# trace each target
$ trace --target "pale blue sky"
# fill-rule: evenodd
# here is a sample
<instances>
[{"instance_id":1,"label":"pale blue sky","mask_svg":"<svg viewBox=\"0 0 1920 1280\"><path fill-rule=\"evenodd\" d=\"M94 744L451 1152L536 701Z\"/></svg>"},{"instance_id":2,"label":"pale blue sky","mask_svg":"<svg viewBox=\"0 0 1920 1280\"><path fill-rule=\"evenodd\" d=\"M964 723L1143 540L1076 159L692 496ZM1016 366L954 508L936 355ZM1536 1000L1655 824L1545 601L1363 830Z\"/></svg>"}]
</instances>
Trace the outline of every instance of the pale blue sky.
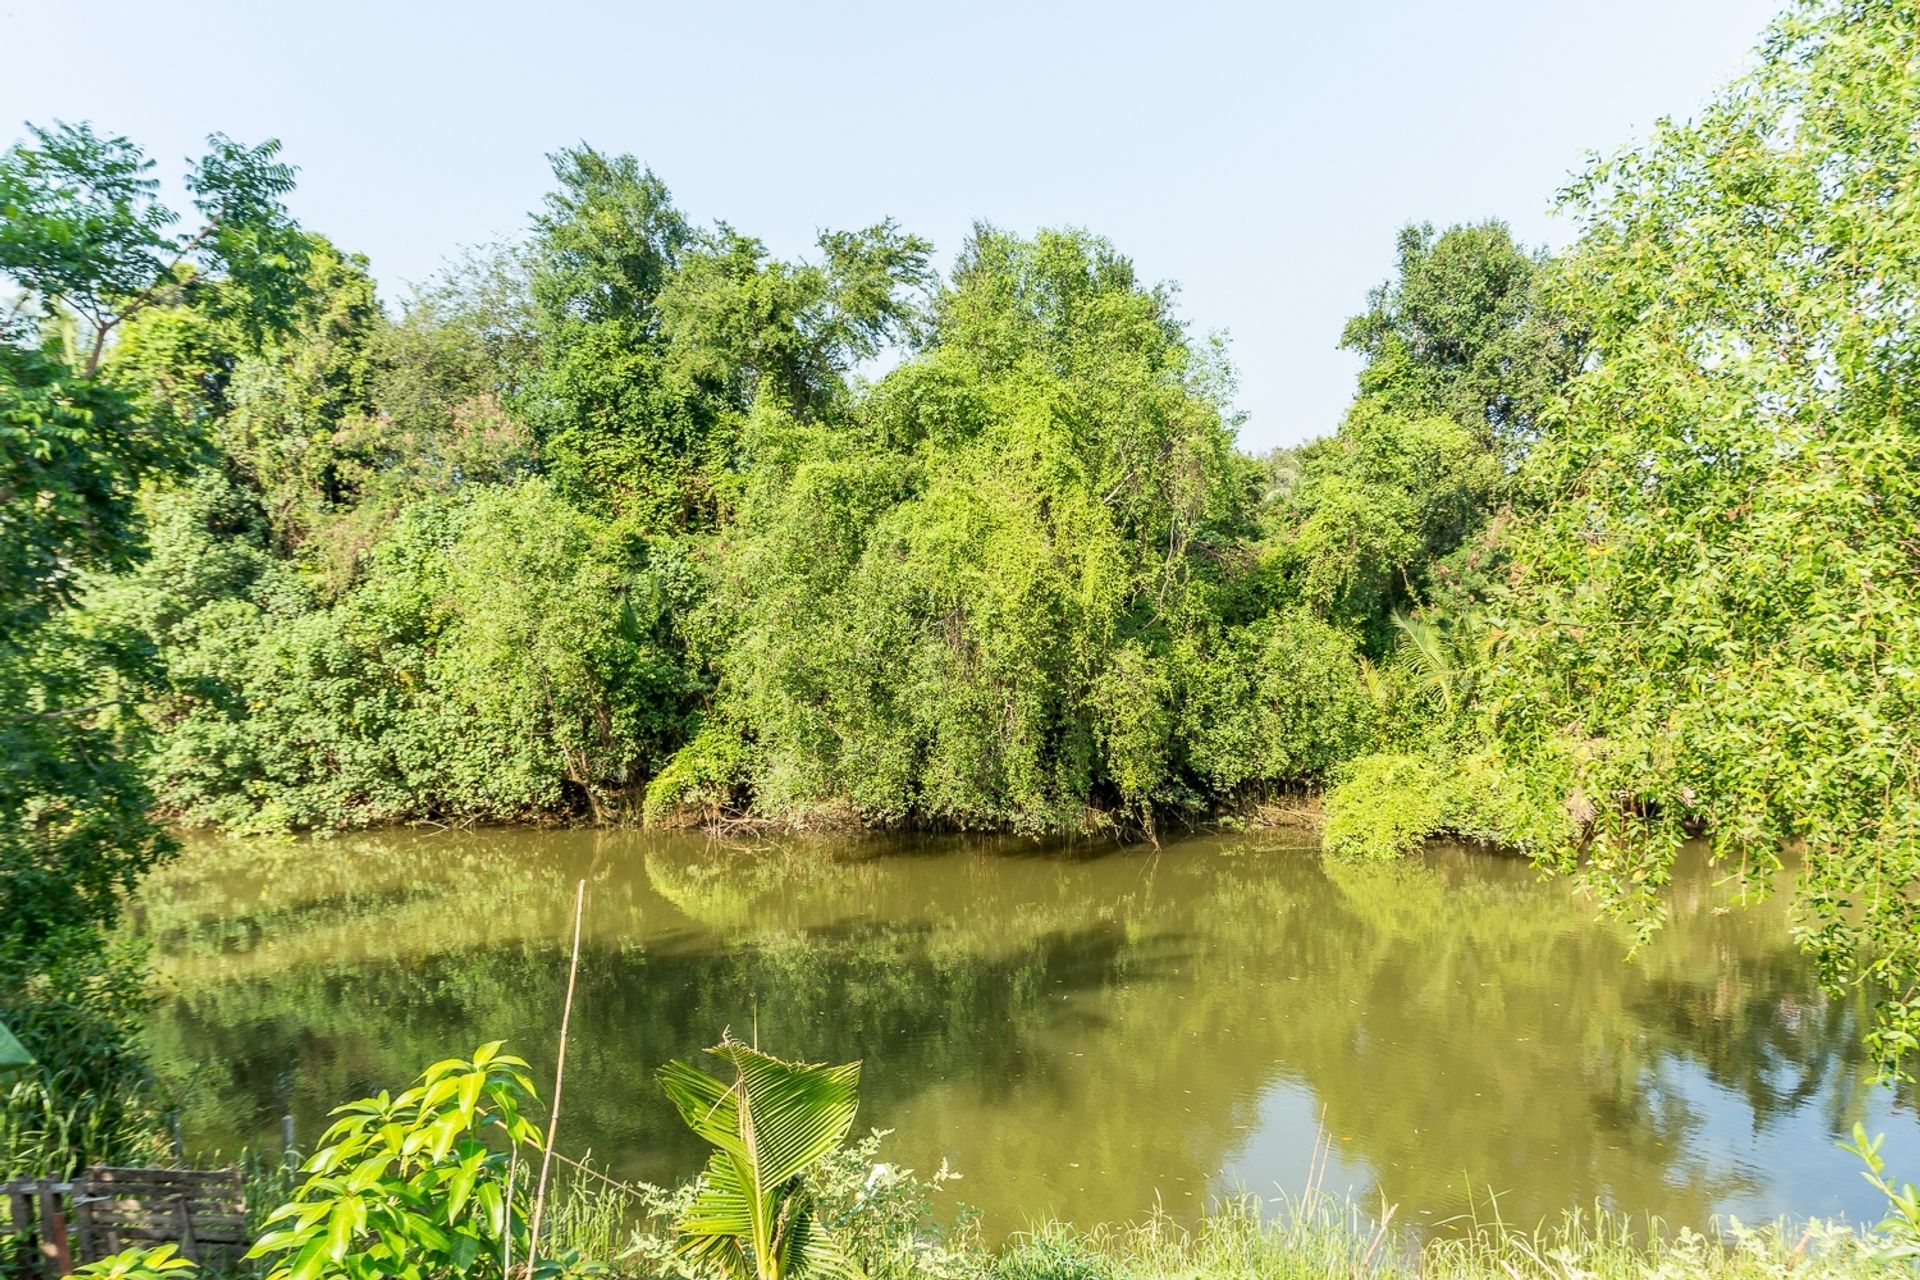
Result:
<instances>
[{"instance_id":1,"label":"pale blue sky","mask_svg":"<svg viewBox=\"0 0 1920 1280\"><path fill-rule=\"evenodd\" d=\"M756 4L335 4L98 2L82 6L0 1L0 133L15 138L21 120L86 119L142 143L172 176L207 131L281 139L303 174L293 206L304 223L369 256L390 300L460 245L519 233L548 183L544 153L578 140L641 157L696 219L724 218L787 256L807 251L818 228L864 225L888 215L934 240L944 267L976 218L1017 229L1076 223L1110 236L1148 277L1180 282L1185 316L1199 329L1230 332L1251 450L1331 431L1350 394L1355 361L1335 347L1342 322L1389 269L1398 225L1504 216L1528 242L1561 244L1570 231L1548 215L1553 193L1588 152L1639 138L1659 115L1689 115L1745 58L1781 0L1525 0L1296 4L1196 3Z\"/></svg>"}]
</instances>

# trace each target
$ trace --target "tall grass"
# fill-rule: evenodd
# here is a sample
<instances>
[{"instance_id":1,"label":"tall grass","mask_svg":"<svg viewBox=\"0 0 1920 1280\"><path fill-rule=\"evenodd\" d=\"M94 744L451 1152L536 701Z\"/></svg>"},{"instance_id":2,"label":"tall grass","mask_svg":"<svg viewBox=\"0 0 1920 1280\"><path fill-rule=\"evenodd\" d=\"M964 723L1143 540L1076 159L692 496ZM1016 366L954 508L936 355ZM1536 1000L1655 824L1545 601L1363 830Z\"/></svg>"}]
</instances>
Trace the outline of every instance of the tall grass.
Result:
<instances>
[{"instance_id":1,"label":"tall grass","mask_svg":"<svg viewBox=\"0 0 1920 1280\"><path fill-rule=\"evenodd\" d=\"M36 1074L0 1091L0 1180L23 1178L69 1178L87 1164L155 1165L171 1160L161 1122L144 1090L132 1087L97 1092L63 1085L59 1080Z\"/></svg>"},{"instance_id":2,"label":"tall grass","mask_svg":"<svg viewBox=\"0 0 1920 1280\"><path fill-rule=\"evenodd\" d=\"M954 1229L935 1223L931 1199L951 1175L924 1180L875 1160L880 1134L841 1152L821 1173L821 1201L849 1250L873 1280L1359 1280L1866 1280L1920 1275L1913 1262L1894 1257L1888 1238L1836 1223L1744 1225L1729 1220L1710 1233L1669 1229L1657 1220L1599 1212L1570 1212L1555 1226L1529 1232L1512 1230L1495 1218L1471 1220L1461 1236L1424 1243L1394 1229L1391 1211L1375 1214L1348 1198L1327 1194L1312 1180L1302 1196L1267 1202L1249 1195L1226 1199L1195 1223L1161 1212L1129 1224L1082 1228L1059 1221L1040 1225L996 1247L981 1241L963 1210ZM550 1238L556 1248L603 1262L601 1274L618 1280L698 1275L673 1257L670 1223L686 1194L572 1171L556 1185Z\"/></svg>"}]
</instances>

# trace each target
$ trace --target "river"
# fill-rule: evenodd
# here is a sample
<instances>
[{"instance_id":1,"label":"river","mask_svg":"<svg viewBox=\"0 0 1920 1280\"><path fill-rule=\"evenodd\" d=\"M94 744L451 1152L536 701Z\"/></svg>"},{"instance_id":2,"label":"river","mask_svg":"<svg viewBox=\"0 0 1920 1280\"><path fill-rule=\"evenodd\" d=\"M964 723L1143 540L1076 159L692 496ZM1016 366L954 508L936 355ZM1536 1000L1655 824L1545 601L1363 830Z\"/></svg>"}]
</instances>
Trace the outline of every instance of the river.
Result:
<instances>
[{"instance_id":1,"label":"river","mask_svg":"<svg viewBox=\"0 0 1920 1280\"><path fill-rule=\"evenodd\" d=\"M1689 855L1668 894L1672 923L1640 954L1569 885L1496 853L1446 847L1394 868L1329 866L1299 833L1210 836L1145 848L949 838L720 838L631 832L492 830L293 840L189 839L181 858L151 877L135 906L167 988L153 1027L161 1077L180 1099L186 1143L202 1154L278 1144L282 1113L309 1140L334 1103L406 1082L425 1064L503 1037L549 1080L566 981L566 944L576 880L589 884L559 1149L625 1176L670 1182L697 1172L702 1155L651 1079L663 1059L695 1055L726 1028L788 1058L864 1061L861 1126L891 1129L887 1157L926 1173L944 1160L963 1175L948 1197L977 1208L990 1235L1054 1216L1086 1223L1135 1217L1159 1205L1184 1216L1221 1193L1299 1193L1321 1134L1331 1149L1323 1183L1426 1233L1455 1231L1469 1212L1525 1227L1595 1205L1703 1228L1717 1215L1878 1217L1880 1206L1837 1143L1858 1119L1883 1132L1894 1171L1920 1177L1920 1129L1913 1096L1872 1085L1859 1046L1864 1002L1825 997L1789 936L1785 901L1739 906L1698 855Z\"/></svg>"}]
</instances>

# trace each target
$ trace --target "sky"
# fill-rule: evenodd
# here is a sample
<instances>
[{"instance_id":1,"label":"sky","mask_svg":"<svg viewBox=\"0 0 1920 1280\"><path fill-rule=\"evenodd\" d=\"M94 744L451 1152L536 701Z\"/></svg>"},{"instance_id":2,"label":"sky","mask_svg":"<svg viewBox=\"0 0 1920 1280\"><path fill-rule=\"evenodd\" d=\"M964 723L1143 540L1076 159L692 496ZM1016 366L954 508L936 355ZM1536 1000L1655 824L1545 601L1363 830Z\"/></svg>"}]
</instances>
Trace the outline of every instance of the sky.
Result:
<instances>
[{"instance_id":1,"label":"sky","mask_svg":"<svg viewBox=\"0 0 1920 1280\"><path fill-rule=\"evenodd\" d=\"M1073 224L1108 236L1148 279L1179 282L1182 315L1199 333L1225 332L1238 372L1242 447L1257 451L1331 432L1351 395L1357 359L1336 347L1343 322L1390 272L1397 227L1504 218L1527 244L1563 247L1574 228L1552 212L1554 194L1590 155L1642 139L1660 116L1686 117L1741 68L1781 0L1500 0L1149 4L983 0L970 4L489 3L160 3L99 0L81 8L0 0L0 139L18 138L22 121L84 120L140 143L174 179L208 132L281 140L302 181L289 205L304 224L369 257L391 306L460 247L520 235L551 181L547 153L581 141L649 164L695 221L723 219L786 257L807 255L820 229L866 226L887 216L933 241L945 268L977 219L1018 231Z\"/></svg>"}]
</instances>

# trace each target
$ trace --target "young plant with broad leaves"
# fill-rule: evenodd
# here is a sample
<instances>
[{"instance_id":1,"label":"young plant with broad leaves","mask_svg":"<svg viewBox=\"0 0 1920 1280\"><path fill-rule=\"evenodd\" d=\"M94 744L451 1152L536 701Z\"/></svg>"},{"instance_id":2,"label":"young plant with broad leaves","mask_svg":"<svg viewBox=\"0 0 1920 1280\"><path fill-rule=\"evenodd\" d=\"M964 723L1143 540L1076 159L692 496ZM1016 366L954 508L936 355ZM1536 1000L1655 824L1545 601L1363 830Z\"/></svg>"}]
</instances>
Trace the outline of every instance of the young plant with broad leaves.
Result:
<instances>
[{"instance_id":1,"label":"young plant with broad leaves","mask_svg":"<svg viewBox=\"0 0 1920 1280\"><path fill-rule=\"evenodd\" d=\"M266 1280L434 1280L456 1276L484 1280L522 1272L529 1258L524 1189L532 1155L541 1149L540 1131L522 1112L536 1097L525 1060L500 1052L500 1041L481 1046L470 1060L448 1059L428 1067L415 1086L395 1096L384 1093L339 1107L315 1154L302 1167L308 1177L289 1202L269 1214L270 1227L248 1256L272 1259ZM534 1274L555 1274L551 1265Z\"/></svg>"},{"instance_id":2,"label":"young plant with broad leaves","mask_svg":"<svg viewBox=\"0 0 1920 1280\"><path fill-rule=\"evenodd\" d=\"M847 1138L857 1107L859 1063L833 1066L784 1062L727 1036L708 1052L733 1069L733 1081L723 1081L675 1060L659 1071L660 1083L691 1129L715 1148L691 1205L676 1223L680 1256L718 1269L732 1280L799 1280L803 1277L858 1277L861 1273L817 1215L812 1173Z\"/></svg>"}]
</instances>

